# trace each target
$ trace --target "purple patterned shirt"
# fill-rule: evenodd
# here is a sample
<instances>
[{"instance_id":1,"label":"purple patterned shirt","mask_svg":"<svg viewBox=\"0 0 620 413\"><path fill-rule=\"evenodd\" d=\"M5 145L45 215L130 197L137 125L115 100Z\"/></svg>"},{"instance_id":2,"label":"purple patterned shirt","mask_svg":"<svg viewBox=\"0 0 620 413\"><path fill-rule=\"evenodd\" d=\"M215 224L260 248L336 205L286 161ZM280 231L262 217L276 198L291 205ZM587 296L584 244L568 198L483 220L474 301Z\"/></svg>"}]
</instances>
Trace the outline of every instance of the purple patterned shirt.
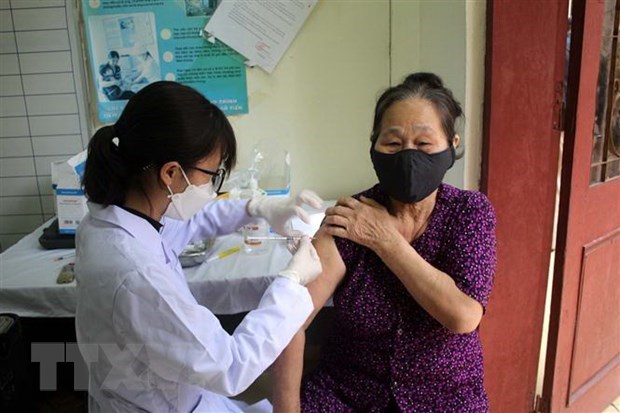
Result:
<instances>
[{"instance_id":1,"label":"purple patterned shirt","mask_svg":"<svg viewBox=\"0 0 620 413\"><path fill-rule=\"evenodd\" d=\"M336 245L347 269L345 277L334 294L334 319L317 369L304 379L302 391L302 412L439 412L488 412L488 402L483 383L483 360L478 330L468 334L455 334L450 332L418 305L399 280L371 250L345 239L337 238ZM412 245L427 262L452 277L459 289L486 307L493 280L496 262L495 247L495 214L486 196L478 192L461 190L443 183L438 190L436 203L426 230ZM378 185L360 194L386 205L389 199Z\"/></svg>"}]
</instances>

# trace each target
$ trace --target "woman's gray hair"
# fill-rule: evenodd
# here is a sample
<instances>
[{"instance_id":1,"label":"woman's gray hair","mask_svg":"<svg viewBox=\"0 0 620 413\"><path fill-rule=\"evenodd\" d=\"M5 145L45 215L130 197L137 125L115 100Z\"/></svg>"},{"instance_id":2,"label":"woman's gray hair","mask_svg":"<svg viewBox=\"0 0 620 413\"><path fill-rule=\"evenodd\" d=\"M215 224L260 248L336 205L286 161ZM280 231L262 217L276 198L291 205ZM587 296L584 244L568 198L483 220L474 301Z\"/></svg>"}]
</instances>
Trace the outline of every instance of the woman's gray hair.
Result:
<instances>
[{"instance_id":1,"label":"woman's gray hair","mask_svg":"<svg viewBox=\"0 0 620 413\"><path fill-rule=\"evenodd\" d=\"M408 75L401 84L386 89L379 98L375 107L373 127L371 135L371 141L374 146L380 132L382 119L387 109L397 102L413 98L423 99L431 103L437 111L440 117L443 131L447 138L450 145L452 145L456 130L455 124L458 118L462 116L463 112L460 103L455 99L451 90L445 87L440 77L431 73L418 72Z\"/></svg>"}]
</instances>

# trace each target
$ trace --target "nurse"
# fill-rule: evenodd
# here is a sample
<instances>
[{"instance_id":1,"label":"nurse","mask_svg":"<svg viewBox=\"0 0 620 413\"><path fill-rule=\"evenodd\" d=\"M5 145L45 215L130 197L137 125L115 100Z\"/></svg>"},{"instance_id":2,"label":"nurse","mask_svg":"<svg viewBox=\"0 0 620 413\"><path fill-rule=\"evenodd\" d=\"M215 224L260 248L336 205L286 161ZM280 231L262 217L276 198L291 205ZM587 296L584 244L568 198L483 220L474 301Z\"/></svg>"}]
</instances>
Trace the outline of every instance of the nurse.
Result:
<instances>
[{"instance_id":1,"label":"nurse","mask_svg":"<svg viewBox=\"0 0 620 413\"><path fill-rule=\"evenodd\" d=\"M99 129L90 141L83 183L89 202L89 211L78 229L76 267L78 298L76 317L76 329L80 350L89 367L89 411L94 412L240 412L246 408L225 397L241 393L272 363L313 311L313 305L305 285L321 272L320 260L308 239L303 239L295 255L267 289L257 309L248 314L232 335L228 334L210 311L196 302L189 289L177 257L187 243L230 233L257 217L264 217L281 234L292 216L308 219L300 206L303 202L319 208L321 200L312 192L304 191L295 199L213 200L227 171L233 167L236 157L236 140L231 126L222 111L192 88L175 83L162 81L149 84L129 101L116 124Z\"/></svg>"}]
</instances>

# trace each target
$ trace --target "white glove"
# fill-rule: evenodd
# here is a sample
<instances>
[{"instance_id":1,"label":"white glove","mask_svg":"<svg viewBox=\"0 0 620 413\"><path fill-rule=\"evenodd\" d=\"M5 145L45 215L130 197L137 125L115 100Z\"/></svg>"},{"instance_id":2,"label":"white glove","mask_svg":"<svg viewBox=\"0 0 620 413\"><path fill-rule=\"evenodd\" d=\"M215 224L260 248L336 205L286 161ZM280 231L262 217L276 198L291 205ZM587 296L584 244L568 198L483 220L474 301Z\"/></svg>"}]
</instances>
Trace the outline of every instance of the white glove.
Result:
<instances>
[{"instance_id":1,"label":"white glove","mask_svg":"<svg viewBox=\"0 0 620 413\"><path fill-rule=\"evenodd\" d=\"M279 276L285 277L297 282L302 285L306 285L317 277L322 271L322 266L318 255L314 247L310 241L309 237L303 237L300 242L297 251L288 263L287 267L278 273Z\"/></svg>"},{"instance_id":2,"label":"white glove","mask_svg":"<svg viewBox=\"0 0 620 413\"><path fill-rule=\"evenodd\" d=\"M310 218L306 211L301 207L302 203L318 209L321 208L323 201L317 194L309 190L303 190L294 198L283 199L281 198L260 197L252 198L249 202L247 207L249 215L254 216L262 217L267 220L274 231L282 235L291 235L291 230L287 229L286 225L289 220L296 216L306 223L310 225Z\"/></svg>"}]
</instances>

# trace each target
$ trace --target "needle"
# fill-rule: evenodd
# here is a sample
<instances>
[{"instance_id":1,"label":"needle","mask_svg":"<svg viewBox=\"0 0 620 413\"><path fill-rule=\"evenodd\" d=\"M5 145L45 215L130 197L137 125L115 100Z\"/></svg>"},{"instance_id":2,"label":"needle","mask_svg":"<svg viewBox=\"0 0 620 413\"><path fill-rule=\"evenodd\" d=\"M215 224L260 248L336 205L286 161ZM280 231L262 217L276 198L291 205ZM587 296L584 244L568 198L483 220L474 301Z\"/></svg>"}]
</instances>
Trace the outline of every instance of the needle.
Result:
<instances>
[{"instance_id":1,"label":"needle","mask_svg":"<svg viewBox=\"0 0 620 413\"><path fill-rule=\"evenodd\" d=\"M290 241L299 240L307 236L249 236L245 238L248 241L252 241L273 240L281 240ZM314 237L309 237L310 241L314 239Z\"/></svg>"}]
</instances>

